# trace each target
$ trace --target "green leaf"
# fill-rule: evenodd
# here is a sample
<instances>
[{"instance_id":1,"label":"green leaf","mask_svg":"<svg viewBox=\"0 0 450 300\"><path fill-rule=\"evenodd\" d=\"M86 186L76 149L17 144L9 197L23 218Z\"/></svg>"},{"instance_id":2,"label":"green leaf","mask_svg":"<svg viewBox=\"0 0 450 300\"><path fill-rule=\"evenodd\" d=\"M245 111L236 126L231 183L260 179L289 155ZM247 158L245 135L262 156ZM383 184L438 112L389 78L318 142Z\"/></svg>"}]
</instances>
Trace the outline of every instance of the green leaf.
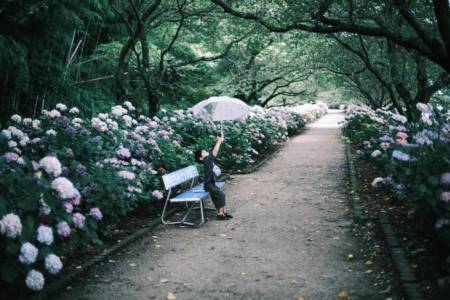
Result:
<instances>
[{"instance_id":1,"label":"green leaf","mask_svg":"<svg viewBox=\"0 0 450 300\"><path fill-rule=\"evenodd\" d=\"M14 242L11 241L7 243L6 249L6 253L12 256L17 256L15 255L19 254L20 248L20 246Z\"/></svg>"},{"instance_id":2,"label":"green leaf","mask_svg":"<svg viewBox=\"0 0 450 300\"><path fill-rule=\"evenodd\" d=\"M438 186L439 184L439 177L437 176L432 176L428 177L427 181L433 186Z\"/></svg>"},{"instance_id":3,"label":"green leaf","mask_svg":"<svg viewBox=\"0 0 450 300\"><path fill-rule=\"evenodd\" d=\"M4 281L8 282L12 282L17 278L18 274L17 268L16 268L14 264L8 261L1 265L1 277Z\"/></svg>"}]
</instances>

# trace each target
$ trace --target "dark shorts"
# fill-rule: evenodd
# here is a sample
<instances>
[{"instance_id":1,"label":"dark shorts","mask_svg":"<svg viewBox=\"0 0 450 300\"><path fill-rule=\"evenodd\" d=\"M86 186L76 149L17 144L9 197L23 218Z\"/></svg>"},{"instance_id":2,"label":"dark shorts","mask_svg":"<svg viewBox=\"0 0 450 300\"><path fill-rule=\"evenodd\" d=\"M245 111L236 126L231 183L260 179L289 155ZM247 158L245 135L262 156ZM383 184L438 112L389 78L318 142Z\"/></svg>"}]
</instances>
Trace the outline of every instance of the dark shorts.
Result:
<instances>
[{"instance_id":1,"label":"dark shorts","mask_svg":"<svg viewBox=\"0 0 450 300\"><path fill-rule=\"evenodd\" d=\"M225 194L218 188L213 184L211 183L204 185L205 190L209 192L213 203L216 209L218 209L225 206Z\"/></svg>"}]
</instances>

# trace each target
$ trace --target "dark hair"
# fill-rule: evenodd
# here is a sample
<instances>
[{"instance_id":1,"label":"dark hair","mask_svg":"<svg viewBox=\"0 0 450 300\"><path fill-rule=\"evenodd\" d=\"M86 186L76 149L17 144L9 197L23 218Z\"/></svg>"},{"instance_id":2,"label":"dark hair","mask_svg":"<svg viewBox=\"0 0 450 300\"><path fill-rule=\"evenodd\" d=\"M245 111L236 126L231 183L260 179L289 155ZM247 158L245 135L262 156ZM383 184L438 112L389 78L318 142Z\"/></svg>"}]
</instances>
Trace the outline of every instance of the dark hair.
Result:
<instances>
[{"instance_id":1,"label":"dark hair","mask_svg":"<svg viewBox=\"0 0 450 300\"><path fill-rule=\"evenodd\" d=\"M195 156L195 160L199 163L200 163L203 161L201 160L202 154L203 149L202 151L202 149L198 149L197 151L196 149Z\"/></svg>"}]
</instances>

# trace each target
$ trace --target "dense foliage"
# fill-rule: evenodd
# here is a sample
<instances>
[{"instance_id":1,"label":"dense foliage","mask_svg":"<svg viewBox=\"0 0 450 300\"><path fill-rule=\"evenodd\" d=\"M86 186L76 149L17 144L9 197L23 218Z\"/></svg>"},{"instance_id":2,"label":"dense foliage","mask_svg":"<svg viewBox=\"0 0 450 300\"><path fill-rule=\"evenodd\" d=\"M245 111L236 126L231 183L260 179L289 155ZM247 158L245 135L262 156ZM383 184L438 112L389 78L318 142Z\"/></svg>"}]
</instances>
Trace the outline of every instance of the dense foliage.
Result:
<instances>
[{"instance_id":1,"label":"dense foliage","mask_svg":"<svg viewBox=\"0 0 450 300\"><path fill-rule=\"evenodd\" d=\"M349 108L344 130L346 135L358 148L358 154L373 161L386 176L375 178L372 185L376 187L384 186L390 188L396 196L410 207L409 216L417 218L425 228L438 234L447 244L450 249L450 115L448 109L441 106L434 106L418 103L417 110L421 116L420 121L414 122L409 121L403 116L382 109L374 110L368 107L360 106L353 106Z\"/></svg>"},{"instance_id":2,"label":"dense foliage","mask_svg":"<svg viewBox=\"0 0 450 300\"><path fill-rule=\"evenodd\" d=\"M56 275L64 265L61 256L70 256L69 249L75 247L84 251L102 243L101 238L109 236L117 224L140 204L163 198L164 193L160 177L161 173L175 170L194 163L194 150L201 148L210 149L220 131L219 125L194 118L190 112L181 110L171 111L161 110L160 114L152 118L136 114L134 106L128 101L122 105L113 106L107 113L100 113L92 118L82 118L78 108L57 104L55 109L43 112L42 117L35 119L12 115L9 127L1 131L0 138L0 239L0 265L1 281L21 285L26 284L32 290L41 290L46 282L43 274ZM254 106L249 116L242 120L223 123L225 141L220 157L220 164L224 169L248 167L278 147L292 135L298 133L304 128L306 121L312 121L327 112L324 104L309 104L290 108L264 109Z\"/></svg>"}]
</instances>

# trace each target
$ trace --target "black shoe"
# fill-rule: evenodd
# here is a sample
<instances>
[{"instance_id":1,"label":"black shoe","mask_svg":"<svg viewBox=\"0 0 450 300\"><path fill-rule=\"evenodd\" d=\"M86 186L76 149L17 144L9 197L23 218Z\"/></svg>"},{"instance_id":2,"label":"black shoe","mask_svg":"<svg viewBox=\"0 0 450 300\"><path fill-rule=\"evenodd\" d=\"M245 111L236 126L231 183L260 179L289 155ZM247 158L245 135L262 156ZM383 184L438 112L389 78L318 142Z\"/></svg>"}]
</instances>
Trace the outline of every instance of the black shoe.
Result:
<instances>
[{"instance_id":1,"label":"black shoe","mask_svg":"<svg viewBox=\"0 0 450 300\"><path fill-rule=\"evenodd\" d=\"M216 218L217 220L224 221L229 219L224 215L217 215Z\"/></svg>"},{"instance_id":2,"label":"black shoe","mask_svg":"<svg viewBox=\"0 0 450 300\"><path fill-rule=\"evenodd\" d=\"M225 218L230 219L231 219L234 217L230 214L226 213L224 214Z\"/></svg>"}]
</instances>

